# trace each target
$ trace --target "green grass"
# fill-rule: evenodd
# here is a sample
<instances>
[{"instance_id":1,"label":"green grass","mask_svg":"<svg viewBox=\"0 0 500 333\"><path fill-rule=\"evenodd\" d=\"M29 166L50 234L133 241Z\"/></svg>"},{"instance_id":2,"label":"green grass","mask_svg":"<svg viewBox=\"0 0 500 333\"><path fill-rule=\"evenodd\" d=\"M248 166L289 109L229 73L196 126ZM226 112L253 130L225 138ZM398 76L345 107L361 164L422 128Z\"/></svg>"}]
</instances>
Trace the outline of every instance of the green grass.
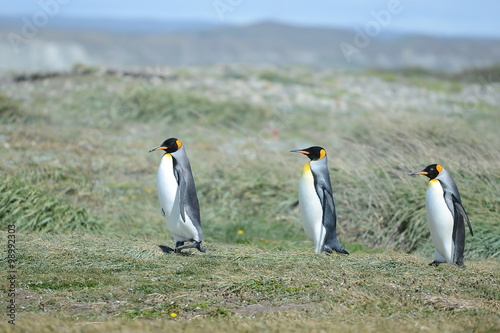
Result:
<instances>
[{"instance_id":1,"label":"green grass","mask_svg":"<svg viewBox=\"0 0 500 333\"><path fill-rule=\"evenodd\" d=\"M500 82L500 64L496 64L486 67L476 67L464 69L460 72L450 73L434 71L419 67L406 67L395 69L371 69L369 73L382 79L388 82L402 82L416 86L436 91L447 92L456 92L461 91L465 84L478 84L482 85Z\"/></svg>"},{"instance_id":2,"label":"green grass","mask_svg":"<svg viewBox=\"0 0 500 333\"><path fill-rule=\"evenodd\" d=\"M26 119L26 116L20 106L20 102L8 97L2 93L0 93L0 120L3 122L14 122Z\"/></svg>"},{"instance_id":3,"label":"green grass","mask_svg":"<svg viewBox=\"0 0 500 333\"><path fill-rule=\"evenodd\" d=\"M18 257L19 319L27 331L165 331L263 331L337 331L469 331L492 332L499 326L498 280L500 237L497 230L500 217L500 153L498 104L486 95L475 95L472 104L466 93L476 91L464 81L452 88L449 81L412 72L413 83L399 77L383 82L369 74L318 72L305 68L266 69L241 67L233 70L212 68L182 69L172 79L160 81L102 76L96 70L77 75L7 86L1 103L24 121L1 121L0 220L2 243L6 244L7 224L17 225ZM161 154L146 152L170 136L183 140L197 183L207 254L165 255L157 245L174 246L157 206L156 173ZM406 175L431 163L441 163L456 181L476 235L467 237L464 269L447 266L429 268L433 250L425 217L426 178ZM338 216L338 236L352 255L315 255L302 229L298 204L298 179L307 158L288 150L321 144L327 151ZM410 100L409 106L396 100L401 92ZM486 85L484 91L500 94L496 85ZM395 92L393 97L384 96L387 91Z\"/></svg>"},{"instance_id":4,"label":"green grass","mask_svg":"<svg viewBox=\"0 0 500 333\"><path fill-rule=\"evenodd\" d=\"M496 64L486 67L477 67L466 69L458 73L451 75L451 79L469 82L480 83L480 84L489 83L496 83L500 82L500 64Z\"/></svg>"},{"instance_id":5,"label":"green grass","mask_svg":"<svg viewBox=\"0 0 500 333\"><path fill-rule=\"evenodd\" d=\"M337 331L350 327L349 331L390 331L399 325L407 331L419 331L421 327L459 331L477 329L482 332L493 331L498 324L499 293L498 261L471 262L466 269L445 265L437 268L427 266L427 260L395 252L372 254L357 252L349 256L312 254L310 250L264 250L251 246L208 243L206 254L166 255L156 246L165 242L163 238L137 239L130 237L94 236L74 233L66 235L38 235L18 232L16 236L19 250L17 263L18 281L18 309L17 326L25 330L49 331L56 325L71 332L82 331L133 329L149 332L185 328L190 332L209 328L224 332L232 331L238 323L250 330L273 329L274 325L307 331L333 325L331 329ZM3 321L0 327L9 333L10 327Z\"/></svg>"},{"instance_id":6,"label":"green grass","mask_svg":"<svg viewBox=\"0 0 500 333\"><path fill-rule=\"evenodd\" d=\"M270 118L273 113L267 108L254 106L243 100L232 100L216 101L202 95L189 92L179 91L175 91L149 85L139 85L133 84L125 90L124 95L119 97L116 107L119 119L134 120L149 122L159 122L164 124L197 122L209 126L235 126L243 124L248 127L251 127L251 122L266 120Z\"/></svg>"},{"instance_id":7,"label":"green grass","mask_svg":"<svg viewBox=\"0 0 500 333\"><path fill-rule=\"evenodd\" d=\"M17 229L21 231L42 232L59 232L78 231L93 232L101 229L102 223L98 218L89 215L87 211L81 207L74 207L51 195L47 195L47 190L42 188L36 187L20 179L9 177L3 179L0 183L0 219L2 222L2 226L15 225Z\"/></svg>"},{"instance_id":8,"label":"green grass","mask_svg":"<svg viewBox=\"0 0 500 333\"><path fill-rule=\"evenodd\" d=\"M310 77L307 76L311 74L308 70L305 77L303 74L305 73L302 70L301 73L292 73L281 70L277 71L278 70L265 70L257 74L258 78L266 81L288 85L311 85ZM299 68L295 68L296 70Z\"/></svg>"}]
</instances>

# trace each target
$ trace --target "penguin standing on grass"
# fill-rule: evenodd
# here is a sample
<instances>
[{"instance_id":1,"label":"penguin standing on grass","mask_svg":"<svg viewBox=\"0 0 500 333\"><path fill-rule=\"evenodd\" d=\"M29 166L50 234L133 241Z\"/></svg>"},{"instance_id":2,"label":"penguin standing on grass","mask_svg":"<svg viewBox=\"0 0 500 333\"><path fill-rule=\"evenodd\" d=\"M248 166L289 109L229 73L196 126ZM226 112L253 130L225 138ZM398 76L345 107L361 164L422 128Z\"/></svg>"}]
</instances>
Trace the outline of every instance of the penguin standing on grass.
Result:
<instances>
[{"instance_id":1,"label":"penguin standing on grass","mask_svg":"<svg viewBox=\"0 0 500 333\"><path fill-rule=\"evenodd\" d=\"M173 235L175 242L175 252L180 253L182 249L195 248L202 252L205 252L202 242L204 238L201 227L200 212L196 189L189 161L183 145L181 141L175 138L171 138L166 140L160 145L149 150L149 152L163 150L165 153L162 158L158 169L157 178L158 193L161 207L161 212L165 219L167 228ZM186 242L191 243L184 245Z\"/></svg>"},{"instance_id":2,"label":"penguin standing on grass","mask_svg":"<svg viewBox=\"0 0 500 333\"><path fill-rule=\"evenodd\" d=\"M302 217L304 230L306 234L314 243L316 253L326 252L331 254L334 249L337 253L349 254L337 238L336 229L336 212L328 169L326 152L322 147L316 146L305 149L292 150L291 152L303 153L311 160L304 165L302 175L299 184L299 204Z\"/></svg>"},{"instance_id":3,"label":"penguin standing on grass","mask_svg":"<svg viewBox=\"0 0 500 333\"><path fill-rule=\"evenodd\" d=\"M471 235L473 235L471 224L461 201L457 186L447 171L440 164L432 164L420 171L413 172L408 175L426 175L429 179L426 194L426 214L432 240L435 247L434 260L430 265L438 265L442 263L448 263L454 265L464 266L465 230L465 220L467 222Z\"/></svg>"}]
</instances>

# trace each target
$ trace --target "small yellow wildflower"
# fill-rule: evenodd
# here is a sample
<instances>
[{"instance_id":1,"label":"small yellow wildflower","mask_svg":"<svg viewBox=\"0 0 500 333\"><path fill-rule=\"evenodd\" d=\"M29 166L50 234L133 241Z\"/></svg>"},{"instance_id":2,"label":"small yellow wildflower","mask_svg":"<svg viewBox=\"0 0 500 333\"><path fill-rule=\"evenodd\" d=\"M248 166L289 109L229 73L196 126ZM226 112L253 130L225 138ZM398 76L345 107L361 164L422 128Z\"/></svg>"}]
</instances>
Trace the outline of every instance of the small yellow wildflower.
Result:
<instances>
[{"instance_id":1,"label":"small yellow wildflower","mask_svg":"<svg viewBox=\"0 0 500 333\"><path fill-rule=\"evenodd\" d=\"M239 234L237 235L243 235L244 233L244 231L240 229L240 231L239 229L237 233Z\"/></svg>"},{"instance_id":2,"label":"small yellow wildflower","mask_svg":"<svg viewBox=\"0 0 500 333\"><path fill-rule=\"evenodd\" d=\"M170 316L172 318L176 318L177 316L177 314L175 313L171 313Z\"/></svg>"},{"instance_id":3,"label":"small yellow wildflower","mask_svg":"<svg viewBox=\"0 0 500 333\"><path fill-rule=\"evenodd\" d=\"M153 193L152 192L152 189L147 187L145 187L145 191L149 194Z\"/></svg>"}]
</instances>

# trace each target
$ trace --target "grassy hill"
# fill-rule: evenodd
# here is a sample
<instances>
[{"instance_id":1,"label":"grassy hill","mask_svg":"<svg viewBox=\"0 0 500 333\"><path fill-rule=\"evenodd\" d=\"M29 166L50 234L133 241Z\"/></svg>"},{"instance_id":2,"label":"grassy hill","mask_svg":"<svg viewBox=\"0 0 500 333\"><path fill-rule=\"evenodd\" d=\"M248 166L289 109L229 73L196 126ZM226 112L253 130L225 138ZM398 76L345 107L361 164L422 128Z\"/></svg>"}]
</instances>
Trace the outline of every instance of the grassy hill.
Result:
<instances>
[{"instance_id":1,"label":"grassy hill","mask_svg":"<svg viewBox=\"0 0 500 333\"><path fill-rule=\"evenodd\" d=\"M158 331L167 329L235 331L395 331L494 331L499 325L499 237L500 139L498 135L500 87L478 74L464 81L422 73L376 72L357 74L335 71L318 71L305 67L210 66L179 69L159 68L134 73L81 67L65 75L5 77L0 81L0 169L3 175L0 185L1 242L7 245L7 225L16 224L18 325L29 331ZM185 144L198 188L207 254L165 255L158 246L173 244L157 207L156 170L161 155L146 152L169 137L179 137ZM475 230L474 237L467 236L465 269L446 266L431 269L432 247L425 219L425 179L406 175L431 163L440 163L453 175ZM302 230L297 203L298 178L306 158L287 151L318 144L326 148L339 217L338 235L352 256L315 255ZM4 320L2 329L12 329Z\"/></svg>"}]
</instances>

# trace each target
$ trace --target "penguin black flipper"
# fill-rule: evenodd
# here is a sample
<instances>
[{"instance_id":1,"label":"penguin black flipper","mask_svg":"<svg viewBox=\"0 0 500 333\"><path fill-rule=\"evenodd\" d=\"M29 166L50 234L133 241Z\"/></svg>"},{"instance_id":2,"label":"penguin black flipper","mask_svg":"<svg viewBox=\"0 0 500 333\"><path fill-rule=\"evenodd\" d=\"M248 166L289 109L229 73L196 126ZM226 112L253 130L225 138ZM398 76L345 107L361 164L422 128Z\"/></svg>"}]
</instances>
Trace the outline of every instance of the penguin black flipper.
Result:
<instances>
[{"instance_id":1,"label":"penguin black flipper","mask_svg":"<svg viewBox=\"0 0 500 333\"><path fill-rule=\"evenodd\" d=\"M473 234L470 222L464 208L461 203L459 199L453 194L451 194L452 201L453 205L453 216L454 220L452 238L454 246L453 260L455 264L460 266L464 266L464 259L465 237L465 225L464 221L467 220L467 221L471 235Z\"/></svg>"},{"instance_id":2,"label":"penguin black flipper","mask_svg":"<svg viewBox=\"0 0 500 333\"><path fill-rule=\"evenodd\" d=\"M339 253L348 255L349 253L339 241L336 234L336 210L334 202L332 193L325 186L320 186L321 197L321 203L323 210L322 223L326 231L323 248L325 252L330 253L334 250Z\"/></svg>"},{"instance_id":3,"label":"penguin black flipper","mask_svg":"<svg viewBox=\"0 0 500 333\"><path fill-rule=\"evenodd\" d=\"M460 200L453 194L451 195L454 208L464 219L467 223L467 224L472 237L473 235L473 230L469 219L464 207L463 206Z\"/></svg>"},{"instance_id":4,"label":"penguin black flipper","mask_svg":"<svg viewBox=\"0 0 500 333\"><path fill-rule=\"evenodd\" d=\"M182 220L185 224L186 220L186 214L188 215L191 221L197 230L201 241L203 238L203 234L201 228L201 222L199 204L196 192L196 188L189 164L182 166L178 163L174 162L174 174L179 186L179 207ZM184 167L184 170L180 169Z\"/></svg>"},{"instance_id":5,"label":"penguin black flipper","mask_svg":"<svg viewBox=\"0 0 500 333\"><path fill-rule=\"evenodd\" d=\"M454 211L453 213L454 217L454 221L452 234L453 250L453 263L460 266L464 266L464 259L465 237L465 233L464 218L458 211L457 206L454 206Z\"/></svg>"},{"instance_id":6,"label":"penguin black flipper","mask_svg":"<svg viewBox=\"0 0 500 333\"><path fill-rule=\"evenodd\" d=\"M185 224L186 221L185 217L185 213L184 200L181 199L184 198L185 187L181 178L180 168L176 159L174 157L173 159L173 163L174 175L178 185L179 189L179 194L180 198L179 199L179 203L180 207L179 207L182 220Z\"/></svg>"}]
</instances>

